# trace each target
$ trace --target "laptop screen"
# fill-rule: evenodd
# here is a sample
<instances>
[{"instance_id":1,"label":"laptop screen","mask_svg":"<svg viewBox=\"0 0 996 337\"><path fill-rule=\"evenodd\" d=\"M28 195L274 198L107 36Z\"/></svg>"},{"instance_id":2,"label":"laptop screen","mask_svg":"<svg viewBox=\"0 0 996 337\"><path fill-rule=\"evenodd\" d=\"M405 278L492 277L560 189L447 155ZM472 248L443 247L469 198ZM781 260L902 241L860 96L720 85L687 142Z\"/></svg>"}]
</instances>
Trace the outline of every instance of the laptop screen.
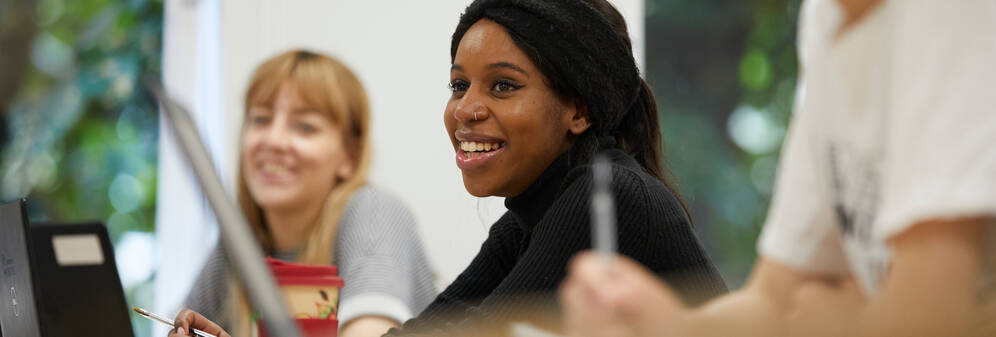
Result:
<instances>
[{"instance_id":1,"label":"laptop screen","mask_svg":"<svg viewBox=\"0 0 996 337\"><path fill-rule=\"evenodd\" d=\"M39 327L32 283L27 240L27 218L24 205L24 199L0 205L0 336L7 336L40 337Z\"/></svg>"}]
</instances>

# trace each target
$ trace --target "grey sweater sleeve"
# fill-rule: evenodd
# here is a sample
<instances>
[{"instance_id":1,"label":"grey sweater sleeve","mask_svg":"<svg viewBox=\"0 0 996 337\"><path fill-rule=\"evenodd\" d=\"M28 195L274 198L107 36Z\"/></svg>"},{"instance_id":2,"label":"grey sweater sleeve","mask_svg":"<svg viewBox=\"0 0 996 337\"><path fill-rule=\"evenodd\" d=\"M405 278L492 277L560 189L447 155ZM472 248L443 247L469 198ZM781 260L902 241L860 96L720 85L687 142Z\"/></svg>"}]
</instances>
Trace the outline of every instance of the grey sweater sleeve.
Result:
<instances>
[{"instance_id":1,"label":"grey sweater sleeve","mask_svg":"<svg viewBox=\"0 0 996 337\"><path fill-rule=\"evenodd\" d=\"M230 329L231 320L228 300L230 291L230 277L228 263L222 247L219 243L211 252L191 289L182 305L182 309L187 308L195 311L218 324L226 330Z\"/></svg>"},{"instance_id":2,"label":"grey sweater sleeve","mask_svg":"<svg viewBox=\"0 0 996 337\"><path fill-rule=\"evenodd\" d=\"M387 192L375 187L367 186L354 193L346 207L339 225L334 252L334 262L339 268L340 274L345 281L345 285L341 292L339 318L341 325L362 315L375 315L388 317L403 322L422 311L433 300L437 292L433 283L433 276L418 233L414 217L401 200Z\"/></svg>"}]
</instances>

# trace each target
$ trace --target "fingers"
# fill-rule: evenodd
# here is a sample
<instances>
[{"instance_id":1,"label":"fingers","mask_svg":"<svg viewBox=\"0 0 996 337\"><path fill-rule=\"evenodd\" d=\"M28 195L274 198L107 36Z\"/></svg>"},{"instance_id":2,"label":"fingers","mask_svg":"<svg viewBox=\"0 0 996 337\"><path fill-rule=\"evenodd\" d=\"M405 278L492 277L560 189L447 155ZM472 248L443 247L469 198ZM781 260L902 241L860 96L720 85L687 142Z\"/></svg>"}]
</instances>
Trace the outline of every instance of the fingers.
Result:
<instances>
[{"instance_id":1,"label":"fingers","mask_svg":"<svg viewBox=\"0 0 996 337\"><path fill-rule=\"evenodd\" d=\"M610 280L608 276L610 272L602 259L594 253L584 252L574 257L569 265L569 273L559 290L559 298L564 312L563 321L566 335L574 337L616 336L630 335L625 331L626 322L616 317L614 310L600 300L600 293L604 288L611 287L615 280Z\"/></svg>"},{"instance_id":2,"label":"fingers","mask_svg":"<svg viewBox=\"0 0 996 337\"><path fill-rule=\"evenodd\" d=\"M584 252L573 258L569 266L569 273L559 291L560 300L564 311L564 326L569 335L578 337L589 336L609 336L658 335L662 324L670 330L678 325L684 314L684 306L679 297L653 274L640 264L622 256L616 256L607 266L601 257L591 252Z\"/></svg>"},{"instance_id":3,"label":"fingers","mask_svg":"<svg viewBox=\"0 0 996 337\"><path fill-rule=\"evenodd\" d=\"M567 336L578 337L617 336L631 336L627 322L615 316L614 312L595 301L587 286L583 285L578 276L569 277L558 290L563 313L563 325Z\"/></svg>"},{"instance_id":4,"label":"fingers","mask_svg":"<svg viewBox=\"0 0 996 337\"><path fill-rule=\"evenodd\" d=\"M171 337L192 336L191 329L195 329L203 331L219 337L231 337L228 333L223 330L220 326L194 311L189 309L184 309L176 317L174 321L174 329L169 336Z\"/></svg>"},{"instance_id":5,"label":"fingers","mask_svg":"<svg viewBox=\"0 0 996 337\"><path fill-rule=\"evenodd\" d=\"M591 252L585 252L574 258L570 264L569 277L575 287L579 287L579 296L590 297L595 304L617 312L621 315L634 316L642 315L648 311L646 306L664 306L668 308L676 308L685 306L680 297L676 294L654 274L638 263L624 256L615 256L608 266L600 256Z\"/></svg>"},{"instance_id":6,"label":"fingers","mask_svg":"<svg viewBox=\"0 0 996 337\"><path fill-rule=\"evenodd\" d=\"M186 330L181 327L177 326L175 327L169 331L168 337L187 337Z\"/></svg>"}]
</instances>

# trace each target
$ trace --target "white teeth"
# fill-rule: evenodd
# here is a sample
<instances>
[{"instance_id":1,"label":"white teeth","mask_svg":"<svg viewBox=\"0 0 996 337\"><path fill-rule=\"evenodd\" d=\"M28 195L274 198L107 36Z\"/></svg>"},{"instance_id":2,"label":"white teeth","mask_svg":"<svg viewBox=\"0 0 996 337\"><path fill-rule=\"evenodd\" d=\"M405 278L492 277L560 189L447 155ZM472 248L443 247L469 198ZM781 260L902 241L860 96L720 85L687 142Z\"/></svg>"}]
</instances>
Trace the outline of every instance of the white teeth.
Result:
<instances>
[{"instance_id":1,"label":"white teeth","mask_svg":"<svg viewBox=\"0 0 996 337\"><path fill-rule=\"evenodd\" d=\"M469 153L476 152L489 151L496 150L502 147L503 143L483 143L462 141L460 144L460 149L464 151Z\"/></svg>"},{"instance_id":2,"label":"white teeth","mask_svg":"<svg viewBox=\"0 0 996 337\"><path fill-rule=\"evenodd\" d=\"M264 163L260 168L262 172L267 173L281 173L287 171L287 169L283 166L272 163Z\"/></svg>"}]
</instances>

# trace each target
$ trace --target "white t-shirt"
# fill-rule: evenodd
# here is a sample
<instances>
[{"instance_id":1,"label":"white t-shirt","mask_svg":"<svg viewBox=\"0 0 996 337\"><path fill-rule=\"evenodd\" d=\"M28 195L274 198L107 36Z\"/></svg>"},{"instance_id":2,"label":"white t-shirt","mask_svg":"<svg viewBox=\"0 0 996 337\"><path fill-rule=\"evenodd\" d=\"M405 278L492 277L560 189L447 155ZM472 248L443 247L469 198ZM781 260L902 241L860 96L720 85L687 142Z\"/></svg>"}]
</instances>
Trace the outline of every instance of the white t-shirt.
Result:
<instances>
[{"instance_id":1,"label":"white t-shirt","mask_svg":"<svg viewBox=\"0 0 996 337\"><path fill-rule=\"evenodd\" d=\"M759 252L764 257L811 272L854 276L869 295L875 293L890 264L890 249L886 241L922 221L973 216L996 216L996 1L885 0L863 18L838 36L842 15L836 0L810 0L803 5L799 34L802 71L794 116L783 152L772 206L759 242ZM996 287L996 228L990 227L986 249L988 267L979 284L988 292Z\"/></svg>"}]
</instances>

